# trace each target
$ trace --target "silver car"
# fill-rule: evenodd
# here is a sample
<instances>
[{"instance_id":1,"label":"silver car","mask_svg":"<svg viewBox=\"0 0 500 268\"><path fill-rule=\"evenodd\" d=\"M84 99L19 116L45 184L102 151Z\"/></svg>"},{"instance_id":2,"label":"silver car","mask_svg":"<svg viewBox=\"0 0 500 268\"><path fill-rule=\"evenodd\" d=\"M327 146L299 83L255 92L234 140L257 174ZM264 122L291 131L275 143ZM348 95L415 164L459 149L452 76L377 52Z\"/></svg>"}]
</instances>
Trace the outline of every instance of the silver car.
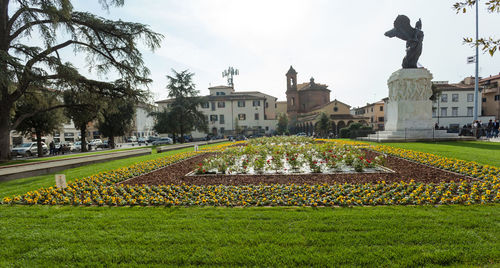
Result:
<instances>
[{"instance_id":1,"label":"silver car","mask_svg":"<svg viewBox=\"0 0 500 268\"><path fill-rule=\"evenodd\" d=\"M19 156L24 157L29 157L35 155L39 154L38 153L37 143L35 142L27 142L29 143L24 143L12 149L11 152L12 156L15 157ZM42 143L42 147L43 155L47 154L48 153L48 149L47 145L43 142Z\"/></svg>"}]
</instances>

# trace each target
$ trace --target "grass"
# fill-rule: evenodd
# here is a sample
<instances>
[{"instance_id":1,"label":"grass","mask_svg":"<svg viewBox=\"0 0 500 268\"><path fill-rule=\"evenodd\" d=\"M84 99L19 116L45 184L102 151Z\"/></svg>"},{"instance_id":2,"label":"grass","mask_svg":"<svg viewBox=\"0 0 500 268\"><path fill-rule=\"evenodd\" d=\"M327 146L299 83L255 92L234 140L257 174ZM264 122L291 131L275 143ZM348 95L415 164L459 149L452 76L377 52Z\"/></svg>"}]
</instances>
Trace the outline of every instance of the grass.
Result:
<instances>
[{"instance_id":1,"label":"grass","mask_svg":"<svg viewBox=\"0 0 500 268\"><path fill-rule=\"evenodd\" d=\"M174 150L158 154L154 152L149 155L128 158L93 164L57 172L59 174L65 174L68 182L78 178L89 176L97 173L128 166L141 161L157 159L157 158L181 152L193 151L193 147L175 150ZM44 187L49 187L55 185L54 172L53 174L43 175L1 182L0 183L0 198L24 193ZM205 145L199 147L202 148L208 146L215 146L213 145ZM222 142L215 145L223 144Z\"/></svg>"},{"instance_id":2,"label":"grass","mask_svg":"<svg viewBox=\"0 0 500 268\"><path fill-rule=\"evenodd\" d=\"M500 143L481 141L452 141L448 142L418 142L396 143L384 143L368 142L371 144L377 145L377 144L424 152L431 153L437 155L469 161L475 161L479 163L496 166L500 166Z\"/></svg>"},{"instance_id":3,"label":"grass","mask_svg":"<svg viewBox=\"0 0 500 268\"><path fill-rule=\"evenodd\" d=\"M141 266L169 265L264 266L337 266L341 265L382 267L392 266L453 265L500 265L500 205L486 206L392 207L322 208L227 208L97 207L0 206L0 266L94 266L126 265Z\"/></svg>"}]
</instances>

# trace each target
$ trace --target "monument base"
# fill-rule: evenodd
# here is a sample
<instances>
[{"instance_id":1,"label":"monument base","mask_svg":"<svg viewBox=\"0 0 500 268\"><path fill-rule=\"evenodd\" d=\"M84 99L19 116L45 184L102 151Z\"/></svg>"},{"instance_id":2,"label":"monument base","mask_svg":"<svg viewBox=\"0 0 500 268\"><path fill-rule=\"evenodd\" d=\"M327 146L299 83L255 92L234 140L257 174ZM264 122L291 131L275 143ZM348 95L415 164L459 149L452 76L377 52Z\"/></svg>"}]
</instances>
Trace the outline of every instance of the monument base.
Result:
<instances>
[{"instance_id":1,"label":"monument base","mask_svg":"<svg viewBox=\"0 0 500 268\"><path fill-rule=\"evenodd\" d=\"M359 138L363 140L388 142L393 141L429 141L462 140L474 140L474 137L462 137L455 133L447 133L446 130L435 130L432 118L432 100L429 100L433 94L432 89L432 75L426 68L412 68L408 69L401 69L393 73L388 80L389 96L388 100L385 106L386 119L385 126L385 131L379 131L364 138Z\"/></svg>"},{"instance_id":2,"label":"monument base","mask_svg":"<svg viewBox=\"0 0 500 268\"><path fill-rule=\"evenodd\" d=\"M445 130L423 129L405 129L407 130L387 131L378 131L374 134L371 134L366 137L361 137L357 139L366 141L387 142L401 142L408 141L406 142L423 141L468 141L475 140L475 137L469 136L460 136L456 133L449 133Z\"/></svg>"}]
</instances>

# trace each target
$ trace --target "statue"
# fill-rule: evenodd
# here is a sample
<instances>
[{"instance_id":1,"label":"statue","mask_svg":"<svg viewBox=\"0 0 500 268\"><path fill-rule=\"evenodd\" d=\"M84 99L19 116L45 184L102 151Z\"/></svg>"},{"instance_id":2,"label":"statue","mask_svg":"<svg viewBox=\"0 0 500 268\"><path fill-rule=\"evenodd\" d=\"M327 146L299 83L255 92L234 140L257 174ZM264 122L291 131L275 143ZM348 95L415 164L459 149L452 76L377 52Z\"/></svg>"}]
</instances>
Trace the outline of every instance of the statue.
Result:
<instances>
[{"instance_id":1,"label":"statue","mask_svg":"<svg viewBox=\"0 0 500 268\"><path fill-rule=\"evenodd\" d=\"M406 55L403 60L402 65L403 69L417 68L417 62L422 52L422 44L424 35L422 29L421 31L422 25L420 18L414 29L410 24L410 20L407 16L403 15L398 15L394 22L394 28L386 32L385 35L391 38L396 37L406 41Z\"/></svg>"}]
</instances>

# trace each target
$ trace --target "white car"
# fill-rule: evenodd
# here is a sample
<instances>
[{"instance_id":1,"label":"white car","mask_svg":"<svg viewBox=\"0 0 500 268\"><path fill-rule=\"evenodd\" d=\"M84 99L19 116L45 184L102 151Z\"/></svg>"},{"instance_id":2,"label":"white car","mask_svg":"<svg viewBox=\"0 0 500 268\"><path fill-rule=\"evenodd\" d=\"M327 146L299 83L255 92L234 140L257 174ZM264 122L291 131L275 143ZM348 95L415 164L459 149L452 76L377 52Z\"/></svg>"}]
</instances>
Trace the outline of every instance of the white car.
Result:
<instances>
[{"instance_id":1,"label":"white car","mask_svg":"<svg viewBox=\"0 0 500 268\"><path fill-rule=\"evenodd\" d=\"M29 157L33 155L37 155L38 153L37 142L27 142L29 143L24 143L12 149L11 152L12 156L15 157L20 156L25 157ZM48 153L48 149L47 145L43 142L42 143L42 147L43 155L47 154Z\"/></svg>"},{"instance_id":2,"label":"white car","mask_svg":"<svg viewBox=\"0 0 500 268\"><path fill-rule=\"evenodd\" d=\"M96 147L103 144L102 140L100 139L95 139L91 140L89 144L93 147Z\"/></svg>"},{"instance_id":3,"label":"white car","mask_svg":"<svg viewBox=\"0 0 500 268\"><path fill-rule=\"evenodd\" d=\"M72 146L72 151L81 151L81 141L76 141L78 142L75 142L73 148Z\"/></svg>"}]
</instances>

